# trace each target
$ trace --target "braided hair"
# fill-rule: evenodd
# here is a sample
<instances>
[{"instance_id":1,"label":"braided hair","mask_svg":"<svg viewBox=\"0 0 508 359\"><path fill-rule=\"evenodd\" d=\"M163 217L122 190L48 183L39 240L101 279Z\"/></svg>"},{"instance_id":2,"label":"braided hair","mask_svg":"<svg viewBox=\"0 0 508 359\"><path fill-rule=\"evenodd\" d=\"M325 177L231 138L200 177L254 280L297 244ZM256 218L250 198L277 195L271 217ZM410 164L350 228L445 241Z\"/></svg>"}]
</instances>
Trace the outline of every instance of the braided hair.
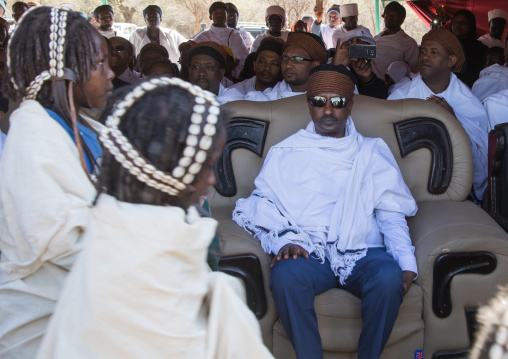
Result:
<instances>
[{"instance_id":1,"label":"braided hair","mask_svg":"<svg viewBox=\"0 0 508 359\"><path fill-rule=\"evenodd\" d=\"M158 170L169 173L178 166L186 145L195 98L186 90L178 86L168 85L159 87L144 94L122 115L119 129L136 150ZM102 191L124 202L155 205L175 205L184 208L188 206L185 202L185 195L190 193L187 189L175 197L156 189L140 181L118 162L108 149L104 154L102 165L102 169L99 180ZM103 122L115 111L116 104L136 87L129 86L118 89L111 98L102 116ZM216 127L217 131L212 138L213 144L207 152L207 161L210 161L211 155L217 148L217 138L225 133L224 124L224 116L221 110ZM199 172L193 181L200 177ZM205 122L201 126L201 133Z\"/></svg>"},{"instance_id":2,"label":"braided hair","mask_svg":"<svg viewBox=\"0 0 508 359\"><path fill-rule=\"evenodd\" d=\"M49 40L51 23L50 18L51 7L39 6L27 12L23 17L10 40L8 57L9 65L3 84L3 90L12 98L18 100L26 96L28 87L38 74L49 68L50 56ZM92 72L97 66L96 58L99 52L93 42L94 28L77 12L69 12L67 16L67 23L64 47L64 67L73 71L76 76L76 85L84 87ZM69 81L45 81L36 99L45 107L59 114L72 128L68 95Z\"/></svg>"}]
</instances>

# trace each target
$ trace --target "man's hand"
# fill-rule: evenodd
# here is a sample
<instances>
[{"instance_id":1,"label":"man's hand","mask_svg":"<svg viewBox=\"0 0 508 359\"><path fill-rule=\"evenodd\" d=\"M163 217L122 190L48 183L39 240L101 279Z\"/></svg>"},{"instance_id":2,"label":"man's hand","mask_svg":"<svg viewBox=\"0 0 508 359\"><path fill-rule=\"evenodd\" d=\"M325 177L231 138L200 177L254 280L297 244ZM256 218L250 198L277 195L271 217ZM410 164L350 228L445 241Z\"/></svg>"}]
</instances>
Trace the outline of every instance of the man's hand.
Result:
<instances>
[{"instance_id":1,"label":"man's hand","mask_svg":"<svg viewBox=\"0 0 508 359\"><path fill-rule=\"evenodd\" d=\"M333 58L332 63L336 66L340 65L349 66L350 62L349 53L349 46L351 43L351 41L346 41L341 44L339 38L337 41L336 47L336 51Z\"/></svg>"},{"instance_id":2,"label":"man's hand","mask_svg":"<svg viewBox=\"0 0 508 359\"><path fill-rule=\"evenodd\" d=\"M351 67L352 69L360 80L365 83L370 81L373 77L374 76L372 68L371 61L366 59L351 58Z\"/></svg>"},{"instance_id":3,"label":"man's hand","mask_svg":"<svg viewBox=\"0 0 508 359\"><path fill-rule=\"evenodd\" d=\"M403 271L403 276L404 290L403 295L406 295L413 281L417 274L411 271Z\"/></svg>"},{"instance_id":4,"label":"man's hand","mask_svg":"<svg viewBox=\"0 0 508 359\"><path fill-rule=\"evenodd\" d=\"M444 108L454 116L456 117L453 109L447 102L443 97L439 97L434 95L431 95L431 96L427 98L427 100L439 105L440 105Z\"/></svg>"},{"instance_id":5,"label":"man's hand","mask_svg":"<svg viewBox=\"0 0 508 359\"><path fill-rule=\"evenodd\" d=\"M280 249L279 253L273 259L271 265L272 268L276 262L281 260L282 259L288 259L291 257L296 260L299 255L300 255L307 259L308 257L308 253L305 249L298 245L292 244L288 244L286 245Z\"/></svg>"}]
</instances>

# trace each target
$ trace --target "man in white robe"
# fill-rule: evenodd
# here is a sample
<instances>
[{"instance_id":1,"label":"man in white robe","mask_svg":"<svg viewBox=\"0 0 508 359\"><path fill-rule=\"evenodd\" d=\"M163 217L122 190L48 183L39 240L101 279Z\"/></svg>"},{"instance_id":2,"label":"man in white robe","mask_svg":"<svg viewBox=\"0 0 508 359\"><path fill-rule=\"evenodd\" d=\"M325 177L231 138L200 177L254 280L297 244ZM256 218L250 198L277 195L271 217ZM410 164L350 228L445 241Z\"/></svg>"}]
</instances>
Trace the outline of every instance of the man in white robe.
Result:
<instances>
[{"instance_id":1,"label":"man in white robe","mask_svg":"<svg viewBox=\"0 0 508 359\"><path fill-rule=\"evenodd\" d=\"M488 124L487 115L481 103L465 84L460 81L452 71L460 71L465 59L460 42L457 37L447 30L443 29L436 29L428 32L422 39L421 52L419 59L420 65L420 74L391 93L388 99L416 98L428 100L442 106L455 116L465 129L471 141L474 168L472 196L476 201L480 201L487 186Z\"/></svg>"},{"instance_id":2,"label":"man in white robe","mask_svg":"<svg viewBox=\"0 0 508 359\"><path fill-rule=\"evenodd\" d=\"M322 358L323 354L314 305L314 296L332 288L345 289L361 299L363 327L358 346L358 359L379 358L391 332L403 297L417 274L416 260L405 217L414 215L417 210L416 204L403 180L393 155L383 140L364 137L357 132L350 116L353 104L354 83L350 72L344 67L324 64L311 70L307 92L311 121L305 130L301 130L270 149L262 169L255 181L256 188L249 198L238 200L233 215L233 220L259 239L265 252L274 255L270 280L270 286L282 324L299 358Z\"/></svg>"},{"instance_id":3,"label":"man in white robe","mask_svg":"<svg viewBox=\"0 0 508 359\"><path fill-rule=\"evenodd\" d=\"M219 44L227 46L232 50L235 57L239 62L237 66L233 72L233 76L238 77L243 67L245 60L249 53L248 49L243 39L238 30L227 27L227 5L222 2L214 2L209 9L210 19L212 22L210 29L202 32L195 37L194 41L198 42L209 41L213 41Z\"/></svg>"},{"instance_id":4,"label":"man in white robe","mask_svg":"<svg viewBox=\"0 0 508 359\"><path fill-rule=\"evenodd\" d=\"M483 104L487 112L488 118L488 131L490 132L497 125L503 123L508 122L508 88L499 92L493 94L485 98Z\"/></svg>"},{"instance_id":5,"label":"man in white robe","mask_svg":"<svg viewBox=\"0 0 508 359\"><path fill-rule=\"evenodd\" d=\"M116 36L116 32L113 28L114 20L114 13L113 8L109 5L101 5L94 10L94 17L98 20L99 26L97 29L102 36L109 38Z\"/></svg>"},{"instance_id":6,"label":"man in white robe","mask_svg":"<svg viewBox=\"0 0 508 359\"><path fill-rule=\"evenodd\" d=\"M376 58L372 59L372 65L374 73L381 79L384 79L388 67L395 61L404 61L411 67L411 71L415 72L419 53L419 48L415 40L404 32L401 28L406 16L406 9L399 3L394 1L387 4L384 10L383 16L385 25L385 29L373 39L376 41Z\"/></svg>"},{"instance_id":7,"label":"man in white robe","mask_svg":"<svg viewBox=\"0 0 508 359\"><path fill-rule=\"evenodd\" d=\"M474 84L471 90L476 97L483 103L485 99L489 96L504 90L508 89L508 67L504 66L500 66L499 64L495 64L484 69L480 73L480 77Z\"/></svg>"},{"instance_id":8,"label":"man in white robe","mask_svg":"<svg viewBox=\"0 0 508 359\"><path fill-rule=\"evenodd\" d=\"M224 47L212 41L203 41L205 42L196 43L191 46L188 56L189 82L202 88L203 89L218 95L225 91L225 88L221 82L224 76L226 69L226 62L227 54Z\"/></svg>"},{"instance_id":9,"label":"man in white robe","mask_svg":"<svg viewBox=\"0 0 508 359\"><path fill-rule=\"evenodd\" d=\"M281 80L281 62L282 50L284 43L280 38L264 38L256 53L256 59L254 63L254 68L256 76L233 85L225 90L217 97L217 101L222 104L237 100L243 100L247 94L253 91L259 91L263 92L267 89L272 88Z\"/></svg>"},{"instance_id":10,"label":"man in white robe","mask_svg":"<svg viewBox=\"0 0 508 359\"><path fill-rule=\"evenodd\" d=\"M343 24L333 33L332 38L332 43L340 45L348 38L350 30L356 29L364 31L364 36L372 37L369 29L361 25L358 25L358 6L355 2L354 3L341 5L340 10L342 18Z\"/></svg>"},{"instance_id":11,"label":"man in white robe","mask_svg":"<svg viewBox=\"0 0 508 359\"><path fill-rule=\"evenodd\" d=\"M322 37L324 42L327 49L334 48L336 47L336 43L333 43L332 36L334 32L340 28L341 19L340 10L340 5L334 4L328 9L327 14L328 24L324 25L321 25L323 16L323 9L321 8L315 7L314 11L316 18L311 27L311 31Z\"/></svg>"},{"instance_id":12,"label":"man in white robe","mask_svg":"<svg viewBox=\"0 0 508 359\"><path fill-rule=\"evenodd\" d=\"M269 88L264 91L254 91L247 94L244 100L257 101L270 101L293 96L304 93L306 90L307 82L311 68L324 63L328 60L328 55L323 42L320 37L312 33L296 32L298 33L291 33L283 48L283 52L281 65L282 75L284 80L272 88Z\"/></svg>"},{"instance_id":13,"label":"man in white robe","mask_svg":"<svg viewBox=\"0 0 508 359\"><path fill-rule=\"evenodd\" d=\"M227 27L238 30L247 47L249 51L254 41L254 37L246 30L242 27L238 28L238 24L239 14L238 8L232 3L226 3L227 7Z\"/></svg>"},{"instance_id":14,"label":"man in white robe","mask_svg":"<svg viewBox=\"0 0 508 359\"><path fill-rule=\"evenodd\" d=\"M287 20L285 10L281 7L276 5L272 5L267 8L265 12L265 19L268 30L256 36L256 38L250 50L251 53L256 52L262 40L267 37L273 37L280 38L286 43L290 31L286 30L283 30L284 25Z\"/></svg>"},{"instance_id":15,"label":"man in white robe","mask_svg":"<svg viewBox=\"0 0 508 359\"><path fill-rule=\"evenodd\" d=\"M157 5L150 5L143 10L143 16L147 26L136 30L130 37L129 41L134 45L137 56L145 44L154 43L161 45L166 48L169 54L169 60L174 63L178 63L180 55L178 48L180 44L188 40L175 30L160 27L162 16L162 10Z\"/></svg>"},{"instance_id":16,"label":"man in white robe","mask_svg":"<svg viewBox=\"0 0 508 359\"><path fill-rule=\"evenodd\" d=\"M501 9L495 9L488 12L488 17L489 33L482 36L477 39L485 45L489 47L493 47L495 46L504 48L506 44L502 39L503 34L508 20L508 13Z\"/></svg>"}]
</instances>

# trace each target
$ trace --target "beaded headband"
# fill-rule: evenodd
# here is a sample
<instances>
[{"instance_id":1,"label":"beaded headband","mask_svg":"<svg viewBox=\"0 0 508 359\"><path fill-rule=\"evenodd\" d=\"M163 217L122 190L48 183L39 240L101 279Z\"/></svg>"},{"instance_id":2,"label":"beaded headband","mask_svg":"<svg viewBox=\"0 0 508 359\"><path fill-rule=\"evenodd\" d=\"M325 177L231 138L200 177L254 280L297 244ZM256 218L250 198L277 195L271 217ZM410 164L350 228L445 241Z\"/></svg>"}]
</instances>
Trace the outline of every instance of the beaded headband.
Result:
<instances>
[{"instance_id":1,"label":"beaded headband","mask_svg":"<svg viewBox=\"0 0 508 359\"><path fill-rule=\"evenodd\" d=\"M66 73L64 70L64 49L66 32L68 9L64 7L50 6L51 10L50 14L51 20L50 30L49 53L50 58L49 65L49 70L45 70L35 77L35 78L26 89L27 94L24 99L36 99L37 95L41 88L44 82L50 79L63 78ZM24 13L20 21L30 12L31 9ZM10 57L8 53L7 59L9 68L10 68ZM15 88L17 88L15 82L11 77L11 82L13 83ZM10 52L10 45L8 50Z\"/></svg>"},{"instance_id":2,"label":"beaded headband","mask_svg":"<svg viewBox=\"0 0 508 359\"><path fill-rule=\"evenodd\" d=\"M216 124L220 113L219 104L215 99L215 95L178 78L170 78L162 77L143 82L126 95L106 121L106 127L102 130L99 139L119 163L140 181L151 187L174 196L178 194L194 181L195 176L199 173L207 157L207 151L212 147L212 138L216 132ZM134 103L148 92L162 86L174 85L186 90L196 98L186 140L186 146L181 157L178 162L178 166L174 168L171 174L166 173L157 169L145 158L139 153L122 133L119 128L121 118ZM207 103L211 104L206 119L206 124L201 128Z\"/></svg>"}]
</instances>

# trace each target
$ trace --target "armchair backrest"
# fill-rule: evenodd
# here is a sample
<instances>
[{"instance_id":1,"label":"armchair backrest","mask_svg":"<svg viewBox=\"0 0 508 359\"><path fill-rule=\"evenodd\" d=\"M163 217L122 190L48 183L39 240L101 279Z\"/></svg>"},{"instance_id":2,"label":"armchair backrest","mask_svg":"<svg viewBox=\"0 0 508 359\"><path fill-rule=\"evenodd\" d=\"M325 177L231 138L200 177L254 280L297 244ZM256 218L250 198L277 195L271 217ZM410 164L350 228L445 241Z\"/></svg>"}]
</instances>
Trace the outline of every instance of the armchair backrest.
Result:
<instances>
[{"instance_id":1,"label":"armchair backrest","mask_svg":"<svg viewBox=\"0 0 508 359\"><path fill-rule=\"evenodd\" d=\"M473 173L471 145L467 134L457 119L443 108L427 101L411 99L388 101L355 94L352 117L358 131L363 135L369 137L381 137L389 146L400 168L405 181L417 202L432 200L448 200L463 201L471 191ZM212 206L233 207L236 199L248 197L254 188L254 180L260 171L266 155L271 147L306 126L311 121L305 95L300 95L280 100L268 102L235 101L227 104L223 107L233 112L233 119L228 127L228 140L223 155L216 168L217 184L208 197Z\"/></svg>"}]
</instances>

